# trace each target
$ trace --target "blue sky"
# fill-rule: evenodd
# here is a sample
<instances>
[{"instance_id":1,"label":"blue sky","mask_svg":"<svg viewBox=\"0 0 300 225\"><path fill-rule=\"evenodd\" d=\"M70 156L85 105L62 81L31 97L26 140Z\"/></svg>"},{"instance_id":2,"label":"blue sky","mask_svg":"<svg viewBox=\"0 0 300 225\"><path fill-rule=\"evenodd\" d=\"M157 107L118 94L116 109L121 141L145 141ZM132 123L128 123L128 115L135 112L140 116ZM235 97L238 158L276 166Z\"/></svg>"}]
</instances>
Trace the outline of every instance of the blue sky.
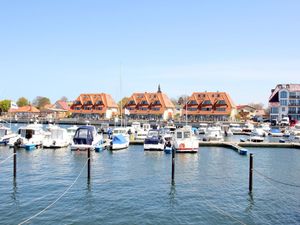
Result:
<instances>
[{"instance_id":1,"label":"blue sky","mask_svg":"<svg viewBox=\"0 0 300 225\"><path fill-rule=\"evenodd\" d=\"M22 96L31 100L37 96L46 96L54 101L65 95L72 101L81 93L92 93L103 92L110 93L117 101L122 96L129 96L133 92L156 91L158 83L171 98L197 91L227 91L237 105L252 102L261 102L266 104L271 90L278 83L300 83L300 1L259 0L213 1L140 0L132 1L123 0L97 1L56 0L46 1L15 1L11 1L0 1L0 76L1 80L0 99L8 98L15 100ZM122 77L122 87L120 92L120 73Z\"/></svg>"}]
</instances>

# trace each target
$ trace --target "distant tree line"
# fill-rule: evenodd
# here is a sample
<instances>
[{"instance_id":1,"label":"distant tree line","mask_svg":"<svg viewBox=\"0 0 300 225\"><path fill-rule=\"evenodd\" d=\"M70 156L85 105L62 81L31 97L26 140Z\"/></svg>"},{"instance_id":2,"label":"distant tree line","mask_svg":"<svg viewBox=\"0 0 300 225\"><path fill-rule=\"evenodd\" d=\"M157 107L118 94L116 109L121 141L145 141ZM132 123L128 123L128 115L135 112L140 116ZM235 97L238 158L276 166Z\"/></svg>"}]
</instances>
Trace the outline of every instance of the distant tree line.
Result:
<instances>
[{"instance_id":1,"label":"distant tree line","mask_svg":"<svg viewBox=\"0 0 300 225\"><path fill-rule=\"evenodd\" d=\"M47 105L52 103L48 97L38 96L33 99L31 103L27 98L26 98L22 96L22 97L19 98L16 103L18 107L24 107L22 106L32 105L38 108L38 109L42 109ZM11 106L11 100L9 100L5 99L5 100L0 101L0 112L8 112ZM68 98L65 96L64 96L60 98L60 100L68 102Z\"/></svg>"}]
</instances>

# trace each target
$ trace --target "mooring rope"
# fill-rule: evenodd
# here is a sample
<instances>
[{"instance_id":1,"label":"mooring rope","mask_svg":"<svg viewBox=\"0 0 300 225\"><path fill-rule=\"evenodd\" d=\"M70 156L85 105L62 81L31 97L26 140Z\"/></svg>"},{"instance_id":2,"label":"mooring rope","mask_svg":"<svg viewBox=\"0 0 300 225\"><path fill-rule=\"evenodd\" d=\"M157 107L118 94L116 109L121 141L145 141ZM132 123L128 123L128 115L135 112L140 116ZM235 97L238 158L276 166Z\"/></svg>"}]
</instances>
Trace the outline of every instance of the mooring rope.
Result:
<instances>
[{"instance_id":1,"label":"mooring rope","mask_svg":"<svg viewBox=\"0 0 300 225\"><path fill-rule=\"evenodd\" d=\"M203 198L206 203L211 207L215 208L219 213L230 218L243 225L247 225L247 224L241 221L228 213L212 203L204 198Z\"/></svg>"},{"instance_id":2,"label":"mooring rope","mask_svg":"<svg viewBox=\"0 0 300 225\"><path fill-rule=\"evenodd\" d=\"M280 181L265 175L264 174L260 172L255 169L253 169L255 172L263 177L272 181L278 183L285 185L295 187L299 187L300 189L300 185L287 183L285 182Z\"/></svg>"},{"instance_id":3,"label":"mooring rope","mask_svg":"<svg viewBox=\"0 0 300 225\"><path fill-rule=\"evenodd\" d=\"M279 188L274 185L272 185L274 184L267 179L263 179L265 178L262 176L260 176L262 179L263 180L269 184L284 196L288 196L289 197L297 202L299 201L299 199L294 197L294 196L291 195L283 191Z\"/></svg>"},{"instance_id":4,"label":"mooring rope","mask_svg":"<svg viewBox=\"0 0 300 225\"><path fill-rule=\"evenodd\" d=\"M83 171L86 166L89 159L88 158L81 170L79 174L74 181L60 196L54 201L45 208L39 212L29 218L18 224L19 225L20 225L24 224L38 216L47 210L62 198L74 185L77 181L81 175Z\"/></svg>"},{"instance_id":5,"label":"mooring rope","mask_svg":"<svg viewBox=\"0 0 300 225\"><path fill-rule=\"evenodd\" d=\"M0 164L2 164L15 155L17 153L13 153L13 154L9 156L9 157L4 160L0 162Z\"/></svg>"}]
</instances>

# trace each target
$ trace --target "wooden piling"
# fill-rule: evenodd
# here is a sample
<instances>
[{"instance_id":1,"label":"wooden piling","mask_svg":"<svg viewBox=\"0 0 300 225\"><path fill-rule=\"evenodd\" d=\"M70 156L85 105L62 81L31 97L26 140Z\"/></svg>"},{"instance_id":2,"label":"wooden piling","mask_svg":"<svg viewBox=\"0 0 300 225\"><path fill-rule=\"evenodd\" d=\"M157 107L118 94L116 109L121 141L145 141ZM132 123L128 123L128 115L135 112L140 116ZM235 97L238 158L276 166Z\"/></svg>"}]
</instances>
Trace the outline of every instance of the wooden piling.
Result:
<instances>
[{"instance_id":1,"label":"wooden piling","mask_svg":"<svg viewBox=\"0 0 300 225\"><path fill-rule=\"evenodd\" d=\"M253 184L253 155L251 152L250 156L249 167L249 190L250 194L252 192Z\"/></svg>"},{"instance_id":2,"label":"wooden piling","mask_svg":"<svg viewBox=\"0 0 300 225\"><path fill-rule=\"evenodd\" d=\"M16 148L17 148L14 144L13 151L14 149L13 163L14 164L13 167L13 176L15 180L16 178L16 172L17 168L16 170L17 165L17 161Z\"/></svg>"},{"instance_id":3,"label":"wooden piling","mask_svg":"<svg viewBox=\"0 0 300 225\"><path fill-rule=\"evenodd\" d=\"M175 182L175 150L176 149L172 148L172 184L176 183Z\"/></svg>"},{"instance_id":4,"label":"wooden piling","mask_svg":"<svg viewBox=\"0 0 300 225\"><path fill-rule=\"evenodd\" d=\"M87 172L88 172L87 176L88 182L90 179L90 148L87 149L88 164L88 168Z\"/></svg>"}]
</instances>

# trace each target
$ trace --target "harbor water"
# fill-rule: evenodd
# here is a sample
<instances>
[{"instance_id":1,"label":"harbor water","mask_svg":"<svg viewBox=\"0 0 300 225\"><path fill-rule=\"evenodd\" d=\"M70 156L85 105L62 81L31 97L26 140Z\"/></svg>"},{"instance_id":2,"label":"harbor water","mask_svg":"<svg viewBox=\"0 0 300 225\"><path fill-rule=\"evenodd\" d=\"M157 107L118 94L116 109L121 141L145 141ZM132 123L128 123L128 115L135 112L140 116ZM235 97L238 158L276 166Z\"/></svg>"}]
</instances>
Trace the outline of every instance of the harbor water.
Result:
<instances>
[{"instance_id":1,"label":"harbor water","mask_svg":"<svg viewBox=\"0 0 300 225\"><path fill-rule=\"evenodd\" d=\"M115 152L107 151L91 153L91 181L87 183L87 152L71 152L69 148L52 150L48 149L38 149L31 151L17 150L17 180L13 182L13 164L12 158L0 164L0 224L18 224L37 214L43 212L32 219L26 224L300 224L300 151L296 149L249 149L254 155L254 169L260 172L263 176L254 171L254 180L253 193L249 195L248 190L249 157L238 155L235 151L229 149L216 147L200 147L198 154L176 154L176 161L175 185L171 185L171 156L160 152L144 152L143 146L131 146L127 149ZM12 154L13 150L6 147L0 147L0 162ZM264 176L286 183L282 184L269 179Z\"/></svg>"}]
</instances>

